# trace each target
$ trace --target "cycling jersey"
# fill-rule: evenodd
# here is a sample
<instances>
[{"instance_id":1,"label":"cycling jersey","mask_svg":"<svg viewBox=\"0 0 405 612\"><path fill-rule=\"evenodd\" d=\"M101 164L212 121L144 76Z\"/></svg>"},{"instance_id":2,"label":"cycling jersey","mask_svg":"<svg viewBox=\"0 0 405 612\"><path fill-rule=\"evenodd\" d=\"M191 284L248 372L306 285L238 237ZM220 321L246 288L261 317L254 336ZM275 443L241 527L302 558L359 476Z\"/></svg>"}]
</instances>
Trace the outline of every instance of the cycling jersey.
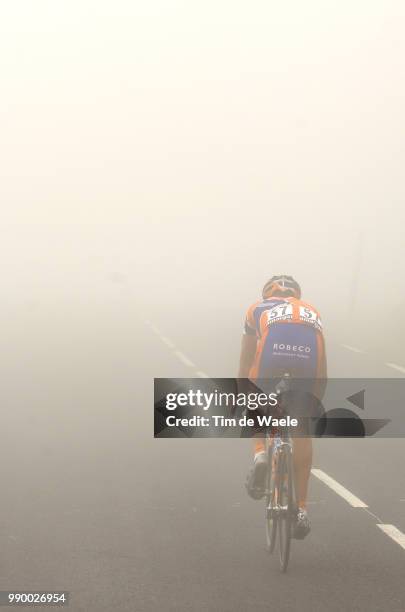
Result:
<instances>
[{"instance_id":1,"label":"cycling jersey","mask_svg":"<svg viewBox=\"0 0 405 612\"><path fill-rule=\"evenodd\" d=\"M297 378L319 378L321 374L321 366L324 356L324 344L322 332L322 323L318 312L312 305L293 297L271 297L255 303L248 309L245 324L245 333L257 336L257 346L254 362L249 374L249 378L253 379L277 377L287 372Z\"/></svg>"}]
</instances>

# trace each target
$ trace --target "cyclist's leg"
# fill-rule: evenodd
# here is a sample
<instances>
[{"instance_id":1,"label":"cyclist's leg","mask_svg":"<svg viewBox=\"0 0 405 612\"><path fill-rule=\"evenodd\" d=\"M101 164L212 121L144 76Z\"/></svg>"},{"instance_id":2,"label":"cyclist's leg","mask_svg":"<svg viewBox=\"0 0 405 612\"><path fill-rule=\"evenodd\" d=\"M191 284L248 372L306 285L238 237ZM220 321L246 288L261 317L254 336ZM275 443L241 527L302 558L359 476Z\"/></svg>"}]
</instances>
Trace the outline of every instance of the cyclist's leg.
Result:
<instances>
[{"instance_id":1,"label":"cyclist's leg","mask_svg":"<svg viewBox=\"0 0 405 612\"><path fill-rule=\"evenodd\" d=\"M255 437L254 439L253 437L254 445L254 455L255 457L261 453L265 452L265 439L261 437Z\"/></svg>"},{"instance_id":2,"label":"cyclist's leg","mask_svg":"<svg viewBox=\"0 0 405 612\"><path fill-rule=\"evenodd\" d=\"M307 501L308 484L312 466L312 437L295 437L293 440L293 458L297 504L299 508L305 509Z\"/></svg>"},{"instance_id":3,"label":"cyclist's leg","mask_svg":"<svg viewBox=\"0 0 405 612\"><path fill-rule=\"evenodd\" d=\"M319 401L311 392L312 381L308 378L308 385L302 381L298 388L298 392L294 394L291 411L298 419L299 424L296 434L293 438L293 459L296 500L298 508L296 521L293 533L295 538L302 539L306 537L310 531L311 527L309 518L306 510L308 486L312 465L312 419L317 418L321 413L321 406Z\"/></svg>"},{"instance_id":4,"label":"cyclist's leg","mask_svg":"<svg viewBox=\"0 0 405 612\"><path fill-rule=\"evenodd\" d=\"M265 486L267 471L267 457L265 449L265 439L256 437L254 440L254 460L253 465L247 477L246 486L248 493L253 499L260 499L263 497L265 490Z\"/></svg>"}]
</instances>

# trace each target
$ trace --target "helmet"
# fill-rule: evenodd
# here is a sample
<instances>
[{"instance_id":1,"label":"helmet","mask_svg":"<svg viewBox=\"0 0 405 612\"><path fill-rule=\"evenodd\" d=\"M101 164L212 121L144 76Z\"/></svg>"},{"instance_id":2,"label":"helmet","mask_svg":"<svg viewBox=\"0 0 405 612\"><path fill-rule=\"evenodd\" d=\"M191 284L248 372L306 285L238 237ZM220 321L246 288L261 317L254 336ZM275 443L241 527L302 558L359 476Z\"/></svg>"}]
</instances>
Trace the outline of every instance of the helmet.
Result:
<instances>
[{"instance_id":1,"label":"helmet","mask_svg":"<svg viewBox=\"0 0 405 612\"><path fill-rule=\"evenodd\" d=\"M275 275L265 284L263 288L262 293L263 298L267 298L275 295L289 297L291 296L300 299L301 295L301 290L299 284L291 276L283 275Z\"/></svg>"}]
</instances>

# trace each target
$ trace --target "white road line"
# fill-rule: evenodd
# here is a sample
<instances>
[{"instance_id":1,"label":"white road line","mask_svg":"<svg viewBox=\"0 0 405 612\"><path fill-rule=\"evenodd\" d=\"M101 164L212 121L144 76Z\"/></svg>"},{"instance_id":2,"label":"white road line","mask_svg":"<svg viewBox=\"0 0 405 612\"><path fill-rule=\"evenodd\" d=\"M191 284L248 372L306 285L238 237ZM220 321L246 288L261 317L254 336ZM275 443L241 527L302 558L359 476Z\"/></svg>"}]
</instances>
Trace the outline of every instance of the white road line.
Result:
<instances>
[{"instance_id":1,"label":"white road line","mask_svg":"<svg viewBox=\"0 0 405 612\"><path fill-rule=\"evenodd\" d=\"M165 336L161 336L160 334L160 338L164 344L166 344L170 349L174 349L175 347L174 343L168 338Z\"/></svg>"},{"instance_id":2,"label":"white road line","mask_svg":"<svg viewBox=\"0 0 405 612\"><path fill-rule=\"evenodd\" d=\"M197 377L204 378L210 378L208 374L201 370L197 370L195 373Z\"/></svg>"},{"instance_id":3,"label":"white road line","mask_svg":"<svg viewBox=\"0 0 405 612\"><path fill-rule=\"evenodd\" d=\"M366 351L350 345L344 344L342 342L341 346L352 352L360 354L365 354ZM385 365L400 372L405 374L405 367L392 362L385 362Z\"/></svg>"},{"instance_id":4,"label":"white road line","mask_svg":"<svg viewBox=\"0 0 405 612\"><path fill-rule=\"evenodd\" d=\"M190 360L189 360L187 356L179 350L175 350L174 353L181 362L188 367L190 367L194 368L195 366L195 364Z\"/></svg>"},{"instance_id":5,"label":"white road line","mask_svg":"<svg viewBox=\"0 0 405 612\"><path fill-rule=\"evenodd\" d=\"M151 329L156 335L161 336L160 332L156 326L151 322L147 320L146 322L145 320L146 325L150 327Z\"/></svg>"},{"instance_id":6,"label":"white road line","mask_svg":"<svg viewBox=\"0 0 405 612\"><path fill-rule=\"evenodd\" d=\"M361 353L361 354L365 352L364 350L345 344L342 344L341 346L353 352L357 353Z\"/></svg>"},{"instance_id":7,"label":"white road line","mask_svg":"<svg viewBox=\"0 0 405 612\"><path fill-rule=\"evenodd\" d=\"M386 362L385 365L392 368L397 370L403 373L405 373L405 367L401 366L394 363L388 362Z\"/></svg>"},{"instance_id":8,"label":"white road line","mask_svg":"<svg viewBox=\"0 0 405 612\"><path fill-rule=\"evenodd\" d=\"M313 468L312 471L313 475L315 476L325 484L330 487L333 491L339 495L349 503L353 507L364 508L368 508L367 504L366 504L361 500L340 484L335 480L320 469Z\"/></svg>"},{"instance_id":9,"label":"white road line","mask_svg":"<svg viewBox=\"0 0 405 612\"><path fill-rule=\"evenodd\" d=\"M397 543L405 550L405 535L398 529L394 525L386 524L378 524L377 526L387 535Z\"/></svg>"},{"instance_id":10,"label":"white road line","mask_svg":"<svg viewBox=\"0 0 405 612\"><path fill-rule=\"evenodd\" d=\"M172 350L174 354L182 363L188 367L192 368L196 368L195 364L181 351L177 349L175 343L168 337L163 335L155 325L151 322L147 320L145 322L167 347ZM202 378L209 378L208 374L201 370L195 370L195 376Z\"/></svg>"}]
</instances>

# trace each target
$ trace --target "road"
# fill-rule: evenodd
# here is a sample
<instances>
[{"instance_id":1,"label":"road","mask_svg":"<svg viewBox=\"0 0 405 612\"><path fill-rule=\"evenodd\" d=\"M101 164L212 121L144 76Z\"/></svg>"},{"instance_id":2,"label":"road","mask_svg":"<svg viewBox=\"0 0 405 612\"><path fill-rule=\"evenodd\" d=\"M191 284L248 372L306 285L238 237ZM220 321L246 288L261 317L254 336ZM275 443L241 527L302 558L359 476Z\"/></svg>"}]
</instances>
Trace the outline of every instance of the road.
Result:
<instances>
[{"instance_id":1,"label":"road","mask_svg":"<svg viewBox=\"0 0 405 612\"><path fill-rule=\"evenodd\" d=\"M146 314L159 333L153 333L142 317L131 317L130 311L121 312L118 303L95 316L56 311L26 315L25 326L12 329L5 340L2 389L3 419L0 467L2 487L0 543L1 547L0 584L1 590L67 590L72 594L69 609L76 612L127 611L220 611L273 610L401 612L405 609L405 550L376 524L392 525L405 534L405 503L404 444L402 439L316 440L314 464L363 501L367 508L354 507L315 476L311 480L309 507L313 528L311 535L304 542L294 542L288 574L281 575L275 562L264 550L263 505L247 498L243 485L251 459L251 441L234 439L153 439L153 376L189 377L195 369L220 377L235 375L240 330L233 320L221 328L224 338L218 339L215 325L201 321L198 329L190 322L180 325L174 315L165 317L156 310ZM402 372L379 362L378 357L342 346L335 338L327 343L331 376L400 376Z\"/></svg>"}]
</instances>

